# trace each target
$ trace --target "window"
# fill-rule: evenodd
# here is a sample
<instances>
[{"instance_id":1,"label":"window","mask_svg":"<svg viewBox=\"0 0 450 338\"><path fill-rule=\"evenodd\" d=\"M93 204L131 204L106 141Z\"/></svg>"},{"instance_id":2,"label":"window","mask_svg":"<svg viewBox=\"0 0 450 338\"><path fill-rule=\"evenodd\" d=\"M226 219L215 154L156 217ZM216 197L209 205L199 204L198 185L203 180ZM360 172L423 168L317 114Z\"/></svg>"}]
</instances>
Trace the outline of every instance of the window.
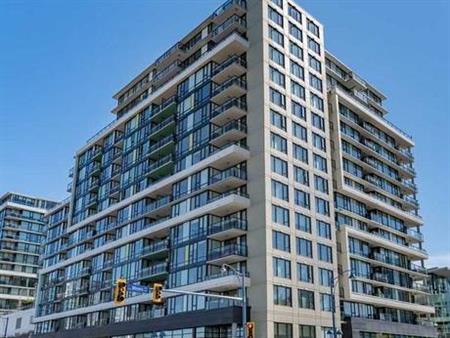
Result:
<instances>
[{"instance_id":1,"label":"window","mask_svg":"<svg viewBox=\"0 0 450 338\"><path fill-rule=\"evenodd\" d=\"M271 147L276 150L285 153L287 153L287 143L286 139L277 134L273 133L271 133Z\"/></svg>"},{"instance_id":2,"label":"window","mask_svg":"<svg viewBox=\"0 0 450 338\"><path fill-rule=\"evenodd\" d=\"M309 55L309 64L311 68L320 73L321 73L321 62L313 56Z\"/></svg>"},{"instance_id":3,"label":"window","mask_svg":"<svg viewBox=\"0 0 450 338\"><path fill-rule=\"evenodd\" d=\"M295 214L295 221L296 229L302 231L309 233L311 233L311 219L310 217L297 212Z\"/></svg>"},{"instance_id":4,"label":"window","mask_svg":"<svg viewBox=\"0 0 450 338\"><path fill-rule=\"evenodd\" d=\"M284 67L285 63L284 58L284 54L275 48L271 46L269 46L269 51L270 59L274 62L283 67Z\"/></svg>"},{"instance_id":5,"label":"window","mask_svg":"<svg viewBox=\"0 0 450 338\"><path fill-rule=\"evenodd\" d=\"M299 325L299 338L316 338L316 333L315 328L314 326L306 325Z\"/></svg>"},{"instance_id":6,"label":"window","mask_svg":"<svg viewBox=\"0 0 450 338\"><path fill-rule=\"evenodd\" d=\"M287 162L279 158L272 155L271 158L271 164L272 172L274 172L278 174L283 176L288 177L288 166Z\"/></svg>"},{"instance_id":7,"label":"window","mask_svg":"<svg viewBox=\"0 0 450 338\"><path fill-rule=\"evenodd\" d=\"M314 34L315 36L320 37L319 32L319 26L314 23L313 21L308 19L307 23L308 31Z\"/></svg>"},{"instance_id":8,"label":"window","mask_svg":"<svg viewBox=\"0 0 450 338\"><path fill-rule=\"evenodd\" d=\"M319 260L331 263L333 262L332 252L332 248L329 246L324 244L318 243L317 246L317 248Z\"/></svg>"},{"instance_id":9,"label":"window","mask_svg":"<svg viewBox=\"0 0 450 338\"><path fill-rule=\"evenodd\" d=\"M328 223L321 221L317 220L316 223L318 236L325 238L330 239L332 238L331 229L331 225Z\"/></svg>"},{"instance_id":10,"label":"window","mask_svg":"<svg viewBox=\"0 0 450 338\"><path fill-rule=\"evenodd\" d=\"M297 263L297 273L298 281L309 283L313 283L314 282L313 273L313 267L310 265L305 264L301 263Z\"/></svg>"},{"instance_id":11,"label":"window","mask_svg":"<svg viewBox=\"0 0 450 338\"><path fill-rule=\"evenodd\" d=\"M271 0L271 2L278 6L278 7L282 9L283 7L283 0Z\"/></svg>"},{"instance_id":12,"label":"window","mask_svg":"<svg viewBox=\"0 0 450 338\"><path fill-rule=\"evenodd\" d=\"M22 318L20 317L18 318L16 318L16 322L15 329L17 330L21 328L22 320Z\"/></svg>"},{"instance_id":13,"label":"window","mask_svg":"<svg viewBox=\"0 0 450 338\"><path fill-rule=\"evenodd\" d=\"M315 185L315 189L326 194L328 194L328 181L322 177L317 175L314 175Z\"/></svg>"},{"instance_id":14,"label":"window","mask_svg":"<svg viewBox=\"0 0 450 338\"><path fill-rule=\"evenodd\" d=\"M290 236L284 233L278 231L274 231L272 232L273 236L273 242L272 244L274 249L281 250L281 251L290 252Z\"/></svg>"},{"instance_id":15,"label":"window","mask_svg":"<svg viewBox=\"0 0 450 338\"><path fill-rule=\"evenodd\" d=\"M278 31L278 30L271 26L269 26L269 36L272 41L280 45L280 46L284 46L284 38L283 34Z\"/></svg>"},{"instance_id":16,"label":"window","mask_svg":"<svg viewBox=\"0 0 450 338\"><path fill-rule=\"evenodd\" d=\"M313 257L312 250L312 242L309 240L302 238L296 238L297 252L298 255L300 256L312 258Z\"/></svg>"},{"instance_id":17,"label":"window","mask_svg":"<svg viewBox=\"0 0 450 338\"><path fill-rule=\"evenodd\" d=\"M319 155L315 154L314 155L314 168L315 168L321 171L326 172L327 172L327 160L323 157Z\"/></svg>"},{"instance_id":18,"label":"window","mask_svg":"<svg viewBox=\"0 0 450 338\"><path fill-rule=\"evenodd\" d=\"M290 5L289 4L288 12L289 16L293 18L293 19L299 23L303 22L302 21L302 17L301 12L298 11L294 6Z\"/></svg>"},{"instance_id":19,"label":"window","mask_svg":"<svg viewBox=\"0 0 450 338\"><path fill-rule=\"evenodd\" d=\"M326 142L325 138L315 133L313 133L313 143L314 147L315 147L323 151L326 151Z\"/></svg>"},{"instance_id":20,"label":"window","mask_svg":"<svg viewBox=\"0 0 450 338\"><path fill-rule=\"evenodd\" d=\"M272 221L275 223L290 227L289 226L289 210L280 206L272 205Z\"/></svg>"},{"instance_id":21,"label":"window","mask_svg":"<svg viewBox=\"0 0 450 338\"><path fill-rule=\"evenodd\" d=\"M272 67L270 67L270 77L271 81L284 88L285 86L285 75L276 69Z\"/></svg>"},{"instance_id":22,"label":"window","mask_svg":"<svg viewBox=\"0 0 450 338\"><path fill-rule=\"evenodd\" d=\"M331 286L331 283L334 282L333 275L333 271L328 269L320 268L319 269L319 273L320 285L325 286Z\"/></svg>"},{"instance_id":23,"label":"window","mask_svg":"<svg viewBox=\"0 0 450 338\"><path fill-rule=\"evenodd\" d=\"M310 98L312 107L319 110L323 112L324 108L324 104L322 99L318 96L315 94L311 93Z\"/></svg>"},{"instance_id":24,"label":"window","mask_svg":"<svg viewBox=\"0 0 450 338\"><path fill-rule=\"evenodd\" d=\"M306 170L300 167L294 166L294 178L296 182L304 185L309 186L309 172Z\"/></svg>"},{"instance_id":25,"label":"window","mask_svg":"<svg viewBox=\"0 0 450 338\"><path fill-rule=\"evenodd\" d=\"M330 215L329 206L329 202L318 197L315 198L316 208L316 212L323 215L328 216Z\"/></svg>"},{"instance_id":26,"label":"window","mask_svg":"<svg viewBox=\"0 0 450 338\"><path fill-rule=\"evenodd\" d=\"M275 180L272 180L272 196L282 200L287 201L289 200L288 186L287 185L282 183Z\"/></svg>"},{"instance_id":27,"label":"window","mask_svg":"<svg viewBox=\"0 0 450 338\"><path fill-rule=\"evenodd\" d=\"M292 100L291 103L292 113L293 115L306 121L306 108L302 105Z\"/></svg>"},{"instance_id":28,"label":"window","mask_svg":"<svg viewBox=\"0 0 450 338\"><path fill-rule=\"evenodd\" d=\"M305 99L305 88L296 82L291 80L291 93L297 97L303 99Z\"/></svg>"},{"instance_id":29,"label":"window","mask_svg":"<svg viewBox=\"0 0 450 338\"><path fill-rule=\"evenodd\" d=\"M303 60L303 50L300 46L295 43L291 41L290 44L290 53L296 57L301 60Z\"/></svg>"},{"instance_id":30,"label":"window","mask_svg":"<svg viewBox=\"0 0 450 338\"><path fill-rule=\"evenodd\" d=\"M274 304L279 305L288 306L292 306L292 295L291 288L277 285L274 285Z\"/></svg>"},{"instance_id":31,"label":"window","mask_svg":"<svg viewBox=\"0 0 450 338\"><path fill-rule=\"evenodd\" d=\"M308 37L308 45L309 49L313 51L319 55L320 55L320 44L310 37Z\"/></svg>"},{"instance_id":32,"label":"window","mask_svg":"<svg viewBox=\"0 0 450 338\"><path fill-rule=\"evenodd\" d=\"M308 162L308 153L307 149L296 144L293 144L293 154L294 158L303 162L307 164Z\"/></svg>"},{"instance_id":33,"label":"window","mask_svg":"<svg viewBox=\"0 0 450 338\"><path fill-rule=\"evenodd\" d=\"M292 122L292 132L295 137L307 142L307 129L301 125L295 122Z\"/></svg>"},{"instance_id":34,"label":"window","mask_svg":"<svg viewBox=\"0 0 450 338\"><path fill-rule=\"evenodd\" d=\"M304 80L304 68L297 63L291 60L290 61L290 70L292 75L300 79Z\"/></svg>"},{"instance_id":35,"label":"window","mask_svg":"<svg viewBox=\"0 0 450 338\"><path fill-rule=\"evenodd\" d=\"M300 308L307 309L314 309L315 307L314 296L314 292L312 291L302 289L298 289L298 303Z\"/></svg>"},{"instance_id":36,"label":"window","mask_svg":"<svg viewBox=\"0 0 450 338\"><path fill-rule=\"evenodd\" d=\"M271 124L285 131L286 131L286 117L281 114L272 110L270 111L271 115Z\"/></svg>"},{"instance_id":37,"label":"window","mask_svg":"<svg viewBox=\"0 0 450 338\"><path fill-rule=\"evenodd\" d=\"M270 99L272 103L280 107L285 108L286 106L286 102L285 95L282 94L278 91L272 88L270 88Z\"/></svg>"},{"instance_id":38,"label":"window","mask_svg":"<svg viewBox=\"0 0 450 338\"><path fill-rule=\"evenodd\" d=\"M314 75L310 73L310 85L317 90L321 92L322 92L322 80L317 77Z\"/></svg>"},{"instance_id":39,"label":"window","mask_svg":"<svg viewBox=\"0 0 450 338\"><path fill-rule=\"evenodd\" d=\"M292 324L284 323L279 323L275 322L274 325L274 338L293 338Z\"/></svg>"},{"instance_id":40,"label":"window","mask_svg":"<svg viewBox=\"0 0 450 338\"><path fill-rule=\"evenodd\" d=\"M312 122L313 126L323 131L325 131L325 123L324 118L323 118L317 114L313 113L312 114Z\"/></svg>"},{"instance_id":41,"label":"window","mask_svg":"<svg viewBox=\"0 0 450 338\"><path fill-rule=\"evenodd\" d=\"M283 27L283 16L280 14L275 10L271 7L269 5L268 9L269 17L271 21L282 27Z\"/></svg>"},{"instance_id":42,"label":"window","mask_svg":"<svg viewBox=\"0 0 450 338\"><path fill-rule=\"evenodd\" d=\"M284 278L290 279L291 277L291 262L288 260L276 257L273 257L273 268L274 276Z\"/></svg>"},{"instance_id":43,"label":"window","mask_svg":"<svg viewBox=\"0 0 450 338\"><path fill-rule=\"evenodd\" d=\"M302 31L295 25L290 22L289 23L289 31L290 35L299 40L300 41L302 41Z\"/></svg>"},{"instance_id":44,"label":"window","mask_svg":"<svg viewBox=\"0 0 450 338\"><path fill-rule=\"evenodd\" d=\"M304 208L309 209L310 207L310 197L309 193L303 191L297 190L299 189L294 189L295 199L295 204Z\"/></svg>"},{"instance_id":45,"label":"window","mask_svg":"<svg viewBox=\"0 0 450 338\"><path fill-rule=\"evenodd\" d=\"M323 311L327 311L331 312L332 310L332 298L330 294L326 294L322 293L320 294L321 310Z\"/></svg>"}]
</instances>

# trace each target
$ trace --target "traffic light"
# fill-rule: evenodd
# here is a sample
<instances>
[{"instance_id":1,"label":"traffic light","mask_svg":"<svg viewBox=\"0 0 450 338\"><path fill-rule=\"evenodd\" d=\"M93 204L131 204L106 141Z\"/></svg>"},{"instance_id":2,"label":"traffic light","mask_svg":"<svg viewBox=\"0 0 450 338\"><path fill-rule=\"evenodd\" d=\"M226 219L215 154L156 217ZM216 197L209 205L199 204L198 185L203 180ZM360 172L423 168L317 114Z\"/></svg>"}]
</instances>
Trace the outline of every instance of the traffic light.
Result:
<instances>
[{"instance_id":1,"label":"traffic light","mask_svg":"<svg viewBox=\"0 0 450 338\"><path fill-rule=\"evenodd\" d=\"M114 292L114 303L117 305L122 305L125 303L126 295L127 283L125 279L119 278L118 278L116 282L116 284Z\"/></svg>"},{"instance_id":2,"label":"traffic light","mask_svg":"<svg viewBox=\"0 0 450 338\"><path fill-rule=\"evenodd\" d=\"M246 323L246 327L247 333L246 338L254 338L255 336L255 332L254 334L255 328L255 323L253 322L248 322Z\"/></svg>"},{"instance_id":3,"label":"traffic light","mask_svg":"<svg viewBox=\"0 0 450 338\"><path fill-rule=\"evenodd\" d=\"M152 295L152 304L159 305L163 304L164 302L164 300L162 294L163 285L159 283L155 283L153 284Z\"/></svg>"}]
</instances>

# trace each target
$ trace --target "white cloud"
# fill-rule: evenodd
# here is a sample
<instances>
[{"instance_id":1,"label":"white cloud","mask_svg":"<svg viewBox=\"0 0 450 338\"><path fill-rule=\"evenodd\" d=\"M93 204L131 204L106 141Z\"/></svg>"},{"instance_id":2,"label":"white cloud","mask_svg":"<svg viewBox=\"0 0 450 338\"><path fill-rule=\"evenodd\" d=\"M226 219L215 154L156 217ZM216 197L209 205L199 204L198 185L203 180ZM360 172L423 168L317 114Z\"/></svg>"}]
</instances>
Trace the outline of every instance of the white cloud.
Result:
<instances>
[{"instance_id":1,"label":"white cloud","mask_svg":"<svg viewBox=\"0 0 450 338\"><path fill-rule=\"evenodd\" d=\"M450 267L450 253L444 253L446 254L441 254L430 256L428 260L424 261L427 268L436 267Z\"/></svg>"}]
</instances>

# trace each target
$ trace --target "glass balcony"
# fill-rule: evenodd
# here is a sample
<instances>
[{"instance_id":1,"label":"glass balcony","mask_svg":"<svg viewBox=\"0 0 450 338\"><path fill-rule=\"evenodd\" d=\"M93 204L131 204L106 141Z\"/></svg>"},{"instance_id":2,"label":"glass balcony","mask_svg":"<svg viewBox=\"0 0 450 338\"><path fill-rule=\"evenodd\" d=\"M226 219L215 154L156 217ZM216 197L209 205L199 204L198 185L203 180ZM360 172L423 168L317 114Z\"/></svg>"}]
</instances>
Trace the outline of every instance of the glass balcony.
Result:
<instances>
[{"instance_id":1,"label":"glass balcony","mask_svg":"<svg viewBox=\"0 0 450 338\"><path fill-rule=\"evenodd\" d=\"M236 77L228 80L221 84L216 86L212 94L211 101L219 105L221 105L231 98L239 98L244 95L247 91L247 85L246 81Z\"/></svg>"},{"instance_id":2,"label":"glass balcony","mask_svg":"<svg viewBox=\"0 0 450 338\"><path fill-rule=\"evenodd\" d=\"M380 273L376 272L372 274L372 279L379 282L385 283L389 283L389 279L387 275L383 273Z\"/></svg>"},{"instance_id":3,"label":"glass balcony","mask_svg":"<svg viewBox=\"0 0 450 338\"><path fill-rule=\"evenodd\" d=\"M177 60L162 70L160 71L153 77L152 82L155 88L156 89L179 73L182 68L179 60Z\"/></svg>"},{"instance_id":4,"label":"glass balcony","mask_svg":"<svg viewBox=\"0 0 450 338\"><path fill-rule=\"evenodd\" d=\"M208 228L208 237L215 240L222 241L244 235L247 230L247 220L242 219L238 218L231 218L229 219L225 219L215 223L211 224Z\"/></svg>"},{"instance_id":5,"label":"glass balcony","mask_svg":"<svg viewBox=\"0 0 450 338\"><path fill-rule=\"evenodd\" d=\"M144 168L145 176L148 176L154 179L158 179L162 177L164 177L168 175L172 172L174 164L173 162L173 158L172 154L170 154L160 159L159 160L148 165Z\"/></svg>"},{"instance_id":6,"label":"glass balcony","mask_svg":"<svg viewBox=\"0 0 450 338\"><path fill-rule=\"evenodd\" d=\"M408 161L412 162L414 159L414 157L411 151L407 148L397 148L398 152L402 154L402 155L408 159Z\"/></svg>"},{"instance_id":7,"label":"glass balcony","mask_svg":"<svg viewBox=\"0 0 450 338\"><path fill-rule=\"evenodd\" d=\"M214 128L211 134L211 138L210 143L215 146L220 147L226 144L234 143L246 137L247 133L247 126L245 123L238 121L232 121L222 126Z\"/></svg>"},{"instance_id":8,"label":"glass balcony","mask_svg":"<svg viewBox=\"0 0 450 338\"><path fill-rule=\"evenodd\" d=\"M223 192L228 191L231 189L235 189L245 184L247 180L247 176L246 171L240 169L235 167L225 170L210 177L209 184L209 189L219 192Z\"/></svg>"},{"instance_id":9,"label":"glass balcony","mask_svg":"<svg viewBox=\"0 0 450 338\"><path fill-rule=\"evenodd\" d=\"M239 32L237 33L243 34L247 31L247 27L246 20L242 18L237 15L233 15L227 19L221 24L214 29L211 34L212 40L217 43L223 40L229 35L234 32Z\"/></svg>"},{"instance_id":10,"label":"glass balcony","mask_svg":"<svg viewBox=\"0 0 450 338\"><path fill-rule=\"evenodd\" d=\"M407 232L407 240L411 242L422 242L424 241L424 237L422 233L419 232L412 229L408 229Z\"/></svg>"},{"instance_id":11,"label":"glass balcony","mask_svg":"<svg viewBox=\"0 0 450 338\"><path fill-rule=\"evenodd\" d=\"M166 118L171 115L174 115L176 111L176 96L173 96L168 99L163 100L161 104L160 105L153 108L152 109L150 118L155 122L162 121Z\"/></svg>"},{"instance_id":12,"label":"glass balcony","mask_svg":"<svg viewBox=\"0 0 450 338\"><path fill-rule=\"evenodd\" d=\"M137 275L137 280L141 280L150 281L163 279L168 273L168 266L167 262L163 262L147 267L146 267L140 270ZM130 278L131 280L135 280L135 278Z\"/></svg>"},{"instance_id":13,"label":"glass balcony","mask_svg":"<svg viewBox=\"0 0 450 338\"><path fill-rule=\"evenodd\" d=\"M218 125L223 125L228 122L232 120L236 120L241 118L246 115L247 111L247 106L244 100L233 98L214 108L211 114L211 123Z\"/></svg>"},{"instance_id":14,"label":"glass balcony","mask_svg":"<svg viewBox=\"0 0 450 338\"><path fill-rule=\"evenodd\" d=\"M428 273L427 272L426 268L425 268L420 265L412 263L410 263L410 270L416 272L424 274Z\"/></svg>"},{"instance_id":15,"label":"glass balcony","mask_svg":"<svg viewBox=\"0 0 450 338\"><path fill-rule=\"evenodd\" d=\"M245 0L228 0L223 4L216 10L214 12L211 16L211 17L215 23L219 23L219 22L223 21L223 17L228 17L230 12L231 13L241 16L245 14L247 7L247 1Z\"/></svg>"},{"instance_id":16,"label":"glass balcony","mask_svg":"<svg viewBox=\"0 0 450 338\"><path fill-rule=\"evenodd\" d=\"M167 255L169 248L169 244L167 240L165 240L161 241L155 242L147 246L144 246L140 254L140 258L156 258L161 257Z\"/></svg>"},{"instance_id":17,"label":"glass balcony","mask_svg":"<svg viewBox=\"0 0 450 338\"><path fill-rule=\"evenodd\" d=\"M408 165L401 165L400 167L404 172L411 177L415 177L416 176L416 172L414 168Z\"/></svg>"},{"instance_id":18,"label":"glass balcony","mask_svg":"<svg viewBox=\"0 0 450 338\"><path fill-rule=\"evenodd\" d=\"M351 88L361 89L365 89L366 87L367 86L365 81L359 76L356 73L352 72L348 73L350 74L346 74L345 78L347 85Z\"/></svg>"},{"instance_id":19,"label":"glass balcony","mask_svg":"<svg viewBox=\"0 0 450 338\"><path fill-rule=\"evenodd\" d=\"M91 162L87 169L87 175L94 176L94 175L98 175L101 171L101 163L97 161L93 161L95 162Z\"/></svg>"},{"instance_id":20,"label":"glass balcony","mask_svg":"<svg viewBox=\"0 0 450 338\"><path fill-rule=\"evenodd\" d=\"M223 246L215 248L210 249L208 253L208 263L217 265L228 264L233 264L237 262L245 260L247 256L247 246L239 244L228 244Z\"/></svg>"},{"instance_id":21,"label":"glass balcony","mask_svg":"<svg viewBox=\"0 0 450 338\"><path fill-rule=\"evenodd\" d=\"M229 58L220 64L216 65L213 70L211 76L212 81L219 83L223 82L227 79L233 77L239 77L245 74L247 70L247 64L245 60L241 57L237 55L234 55Z\"/></svg>"},{"instance_id":22,"label":"glass balcony","mask_svg":"<svg viewBox=\"0 0 450 338\"><path fill-rule=\"evenodd\" d=\"M158 141L150 146L147 156L152 159L155 160L162 157L169 155L173 151L174 147L174 136L172 135L168 135Z\"/></svg>"},{"instance_id":23,"label":"glass balcony","mask_svg":"<svg viewBox=\"0 0 450 338\"><path fill-rule=\"evenodd\" d=\"M98 189L99 187L99 179L94 177L95 178L90 178L88 182L88 191L91 192Z\"/></svg>"},{"instance_id":24,"label":"glass balcony","mask_svg":"<svg viewBox=\"0 0 450 338\"><path fill-rule=\"evenodd\" d=\"M407 203L406 208L409 209L418 209L419 207L419 202L413 197L404 195L403 197L402 195L402 199Z\"/></svg>"},{"instance_id":25,"label":"glass balcony","mask_svg":"<svg viewBox=\"0 0 450 338\"><path fill-rule=\"evenodd\" d=\"M177 42L158 58L154 63L155 66L162 66L160 65L169 63L174 60L181 58L184 54L184 52L182 48L182 44L179 42Z\"/></svg>"},{"instance_id":26,"label":"glass balcony","mask_svg":"<svg viewBox=\"0 0 450 338\"><path fill-rule=\"evenodd\" d=\"M417 192L417 188L416 184L413 181L409 180L403 179L400 181L403 186L403 190L407 191L409 193L413 193Z\"/></svg>"},{"instance_id":27,"label":"glass balcony","mask_svg":"<svg viewBox=\"0 0 450 338\"><path fill-rule=\"evenodd\" d=\"M87 198L85 203L85 207L89 208L90 207L94 206L97 202L97 194L89 194Z\"/></svg>"},{"instance_id":28,"label":"glass balcony","mask_svg":"<svg viewBox=\"0 0 450 338\"><path fill-rule=\"evenodd\" d=\"M161 138L161 136L166 135L172 133L175 129L175 120L174 116L169 116L164 120L157 124L151 127L149 134L149 137L156 140Z\"/></svg>"}]
</instances>

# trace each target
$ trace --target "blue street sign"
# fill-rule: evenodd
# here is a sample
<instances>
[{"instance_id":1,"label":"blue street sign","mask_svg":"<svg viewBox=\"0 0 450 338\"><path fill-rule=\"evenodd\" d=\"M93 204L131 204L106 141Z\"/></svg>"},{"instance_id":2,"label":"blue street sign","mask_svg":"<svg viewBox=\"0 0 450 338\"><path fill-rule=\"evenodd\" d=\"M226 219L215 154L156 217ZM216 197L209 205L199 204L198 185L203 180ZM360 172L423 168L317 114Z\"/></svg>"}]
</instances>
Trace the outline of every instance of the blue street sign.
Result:
<instances>
[{"instance_id":1,"label":"blue street sign","mask_svg":"<svg viewBox=\"0 0 450 338\"><path fill-rule=\"evenodd\" d=\"M150 292L150 288L147 286L136 284L128 284L127 286L127 290L133 292L145 293L149 293Z\"/></svg>"}]
</instances>

